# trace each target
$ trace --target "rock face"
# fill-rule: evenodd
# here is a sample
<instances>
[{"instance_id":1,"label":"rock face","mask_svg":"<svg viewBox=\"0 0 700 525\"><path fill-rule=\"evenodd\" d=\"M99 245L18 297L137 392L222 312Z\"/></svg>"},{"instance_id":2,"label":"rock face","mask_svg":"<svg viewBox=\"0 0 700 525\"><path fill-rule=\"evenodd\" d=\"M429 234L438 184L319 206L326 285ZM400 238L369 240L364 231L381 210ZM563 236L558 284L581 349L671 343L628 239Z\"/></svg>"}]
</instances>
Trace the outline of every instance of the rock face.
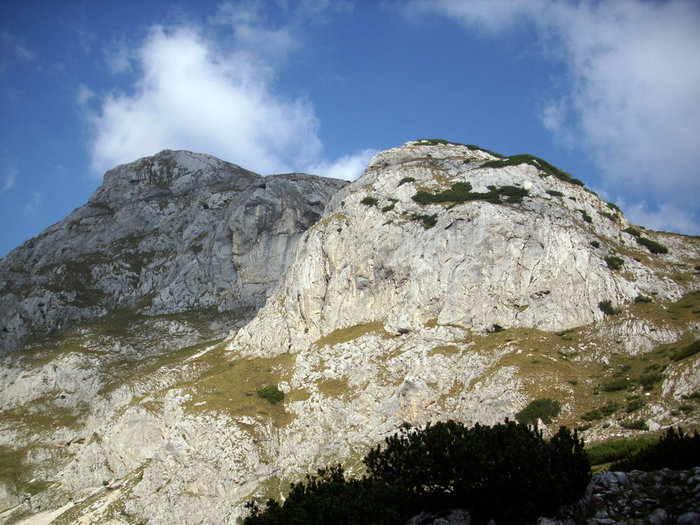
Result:
<instances>
[{"instance_id":1,"label":"rock face","mask_svg":"<svg viewBox=\"0 0 700 525\"><path fill-rule=\"evenodd\" d=\"M229 348L257 354L301 350L314 341L338 329L380 320L389 332L399 334L417 330L432 319L441 325L457 325L482 331L519 327L558 331L602 320L601 301L610 301L613 306L628 303L641 295L676 301L686 288L638 260L636 252L649 254L625 229L630 226L623 216L592 193L578 185L558 179L534 162L498 167L498 158L487 152L461 145L434 145L417 142L381 153L374 157L361 177L335 195L322 220L303 237L295 263L285 275L282 287L251 324L241 330ZM528 193L521 202L473 200L454 205L418 203L411 199L419 189L433 194L449 189L453 183L470 183L473 193L488 193L492 188L515 187ZM695 251L681 248L673 250L676 262L698 256ZM624 272L611 271L605 257L619 257L624 265Z\"/></svg>"},{"instance_id":2,"label":"rock face","mask_svg":"<svg viewBox=\"0 0 700 525\"><path fill-rule=\"evenodd\" d=\"M688 429L700 428L700 354L691 351L700 331L700 240L632 228L621 212L539 158L503 158L475 147L421 140L378 154L352 185L296 174L262 178L208 156L169 151L111 171L88 205L0 261L5 341L18 342L17 333L92 317L44 337L37 337L0 359L0 519L12 522L36 514L59 523L235 523L250 498L281 497L290 482L317 468L340 461L352 475L366 451L405 424L419 425L452 418L467 423L493 424L515 415L532 400L547 397L559 401L562 412L543 430L548 435L560 425L579 428L587 442L682 424ZM285 397L273 405L258 392L275 385ZM637 239L654 240L668 253L653 253Z\"/></svg>"},{"instance_id":3,"label":"rock face","mask_svg":"<svg viewBox=\"0 0 700 525\"><path fill-rule=\"evenodd\" d=\"M275 285L288 263L301 233L318 219L329 199L345 182L300 174L278 175L265 178L214 157L183 151L168 151L110 170L87 204L0 260L0 356L31 336L44 335L79 320L93 318L115 308L126 307L152 314L207 308L242 311L247 319L263 304L268 290Z\"/></svg>"}]
</instances>

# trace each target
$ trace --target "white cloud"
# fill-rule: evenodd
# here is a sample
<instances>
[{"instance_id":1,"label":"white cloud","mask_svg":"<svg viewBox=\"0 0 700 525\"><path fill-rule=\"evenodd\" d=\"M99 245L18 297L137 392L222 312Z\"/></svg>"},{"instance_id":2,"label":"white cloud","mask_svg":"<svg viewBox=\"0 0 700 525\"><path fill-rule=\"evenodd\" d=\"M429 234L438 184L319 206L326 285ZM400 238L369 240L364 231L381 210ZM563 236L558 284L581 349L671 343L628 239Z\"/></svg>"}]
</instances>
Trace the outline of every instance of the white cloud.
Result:
<instances>
[{"instance_id":1,"label":"white cloud","mask_svg":"<svg viewBox=\"0 0 700 525\"><path fill-rule=\"evenodd\" d=\"M91 99L95 97L95 93L85 85L80 84L78 88L78 92L76 95L76 103L80 106L85 106Z\"/></svg>"},{"instance_id":2,"label":"white cloud","mask_svg":"<svg viewBox=\"0 0 700 525\"><path fill-rule=\"evenodd\" d=\"M25 216L29 216L36 215L39 211L43 195L39 192L33 191L30 196L24 208L23 213Z\"/></svg>"},{"instance_id":3,"label":"white cloud","mask_svg":"<svg viewBox=\"0 0 700 525\"><path fill-rule=\"evenodd\" d=\"M456 19L471 30L478 29L494 37L528 23L537 28L545 54L563 61L569 73L566 91L560 98L544 105L540 118L546 128L555 133L564 132L577 139L578 146L587 151L598 164L605 177L602 185L614 192L621 191L637 203L652 197L685 212L688 224L694 232L700 231L700 219L696 211L700 185L697 168L700 163L700 150L697 146L700 128L700 4L678 0L666 2L644 2L637 0L620 0L613 2L565 2L541 0L488 2L482 1L433 0L412 3L409 10L413 13L431 11Z\"/></svg>"},{"instance_id":4,"label":"white cloud","mask_svg":"<svg viewBox=\"0 0 700 525\"><path fill-rule=\"evenodd\" d=\"M365 149L350 155L345 155L333 161L325 161L315 164L309 166L306 171L317 175L351 181L354 180L360 176L372 157L379 152L373 149Z\"/></svg>"},{"instance_id":5,"label":"white cloud","mask_svg":"<svg viewBox=\"0 0 700 525\"><path fill-rule=\"evenodd\" d=\"M0 194L4 193L8 191L14 187L16 180L16 173L13 171L6 176L5 181L0 189Z\"/></svg>"},{"instance_id":6,"label":"white cloud","mask_svg":"<svg viewBox=\"0 0 700 525\"><path fill-rule=\"evenodd\" d=\"M37 58L35 53L25 45L23 41L8 31L4 30L0 33L0 72L5 71L10 65L15 63L24 64L35 63Z\"/></svg>"},{"instance_id":7,"label":"white cloud","mask_svg":"<svg viewBox=\"0 0 700 525\"><path fill-rule=\"evenodd\" d=\"M668 204L664 204L655 210L650 210L644 203L638 203L627 206L623 201L620 205L624 210L627 217L632 223L642 225L650 229L658 231L679 231L688 232L697 231L697 222L684 211Z\"/></svg>"},{"instance_id":8,"label":"white cloud","mask_svg":"<svg viewBox=\"0 0 700 525\"><path fill-rule=\"evenodd\" d=\"M127 72L131 69L134 58L134 51L132 46L130 46L124 38L113 40L103 51L104 57L110 72L115 74Z\"/></svg>"},{"instance_id":9,"label":"white cloud","mask_svg":"<svg viewBox=\"0 0 700 525\"><path fill-rule=\"evenodd\" d=\"M239 49L226 53L213 41L205 38L200 30L190 27L170 29L155 26L137 53L143 74L134 86L132 94L114 93L104 99L100 113L92 117L95 134L92 150L92 167L98 174L120 163L128 162L166 148L195 150L216 155L262 173L288 171L292 165L305 165L317 158L322 147L317 135L318 123L310 104L303 100L286 100L272 91L270 67L263 61L252 59L251 55Z\"/></svg>"}]
</instances>

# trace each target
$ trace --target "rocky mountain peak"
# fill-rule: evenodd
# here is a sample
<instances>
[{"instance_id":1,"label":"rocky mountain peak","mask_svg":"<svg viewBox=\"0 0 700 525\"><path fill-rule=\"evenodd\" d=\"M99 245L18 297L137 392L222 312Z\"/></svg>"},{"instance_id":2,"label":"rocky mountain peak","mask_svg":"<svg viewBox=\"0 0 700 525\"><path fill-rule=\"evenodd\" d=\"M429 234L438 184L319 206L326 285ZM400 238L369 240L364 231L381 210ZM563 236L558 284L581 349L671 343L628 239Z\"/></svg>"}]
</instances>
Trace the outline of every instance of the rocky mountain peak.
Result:
<instances>
[{"instance_id":1,"label":"rocky mountain peak","mask_svg":"<svg viewBox=\"0 0 700 525\"><path fill-rule=\"evenodd\" d=\"M379 321L390 333L399 334L419 330L431 321L443 325L459 325L482 331L519 327L561 331L604 319L600 302L623 305L644 294L670 300L680 299L685 287L671 279L652 261L679 263L698 254L670 237L663 238L675 246L668 254L653 254L629 232L630 224L617 207L605 202L575 179L541 159L526 154L506 157L472 146L423 139L375 155L361 177L337 193L324 213L324 217L304 234L296 262L286 274L282 285L257 318L240 332L230 348L274 352L301 349L336 330ZM610 258L620 258L624 271L611 270ZM650 241L659 234L647 232Z\"/></svg>"},{"instance_id":2,"label":"rocky mountain peak","mask_svg":"<svg viewBox=\"0 0 700 525\"><path fill-rule=\"evenodd\" d=\"M115 167L104 175L103 183L90 198L89 202L95 204L99 203L115 206L119 206L125 203L151 199L164 199L207 188L211 191L236 189L240 191L260 180L261 176L231 163L223 161L212 156L188 151L164 150L153 156L143 158L133 162Z\"/></svg>"},{"instance_id":3,"label":"rocky mountain peak","mask_svg":"<svg viewBox=\"0 0 700 525\"><path fill-rule=\"evenodd\" d=\"M268 290L279 280L300 234L318 219L330 197L346 182L300 174L264 177L211 156L187 151L165 151L107 171L102 184L85 205L0 260L0 316L4 321L0 333L0 355L31 335L44 335L81 319L92 318L117 308L135 308L144 313L161 313L206 308L241 311L244 320L263 303Z\"/></svg>"}]
</instances>

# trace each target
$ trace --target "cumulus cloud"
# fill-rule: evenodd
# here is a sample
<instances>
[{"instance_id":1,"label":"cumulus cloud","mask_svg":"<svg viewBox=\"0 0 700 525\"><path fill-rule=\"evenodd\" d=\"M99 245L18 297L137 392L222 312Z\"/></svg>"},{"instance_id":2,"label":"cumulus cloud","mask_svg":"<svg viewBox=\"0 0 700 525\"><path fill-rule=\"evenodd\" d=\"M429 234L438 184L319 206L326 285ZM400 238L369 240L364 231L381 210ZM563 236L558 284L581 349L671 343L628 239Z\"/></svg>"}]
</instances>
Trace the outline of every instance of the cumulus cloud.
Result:
<instances>
[{"instance_id":1,"label":"cumulus cloud","mask_svg":"<svg viewBox=\"0 0 700 525\"><path fill-rule=\"evenodd\" d=\"M366 149L349 155L344 155L334 161L325 161L315 164L309 166L305 171L327 177L351 181L354 180L360 176L372 157L378 153L378 150L370 149Z\"/></svg>"},{"instance_id":2,"label":"cumulus cloud","mask_svg":"<svg viewBox=\"0 0 700 525\"><path fill-rule=\"evenodd\" d=\"M603 186L613 192L622 192L638 202L647 201L650 195L685 213L678 216L676 229L692 224L692 231L700 231L700 218L697 214L697 196L700 192L700 179L697 175L700 153L697 143L700 132L700 38L700 5L689 1L645 2L637 0L622 0L614 2L566 2L538 0L500 2L484 1L431 0L414 2L408 10L413 13L436 12L455 19L471 30L495 37L528 23L538 31L543 52L562 61L569 75L564 93L544 104L540 117L544 126L552 132L573 138L598 163L604 176Z\"/></svg>"},{"instance_id":3,"label":"cumulus cloud","mask_svg":"<svg viewBox=\"0 0 700 525\"><path fill-rule=\"evenodd\" d=\"M285 10L284 23L273 23L269 15L270 3L261 1L223 2L204 28L180 19L176 25L153 27L142 42L133 43L124 38L113 41L105 50L106 65L114 73L137 73L138 79L127 92L113 92L101 98L99 111L90 117L94 133L91 145L92 168L96 176L117 165L167 149L188 149L212 154L263 174L305 170L343 178L355 178L365 167L358 164L370 154L363 151L333 161L323 160L318 121L311 103L303 98L289 99L275 89L275 72L301 44L299 36L307 23L323 23L324 14L348 10L347 2L307 0L291 4L280 2L273 8ZM91 91L81 88L77 100L90 101Z\"/></svg>"},{"instance_id":4,"label":"cumulus cloud","mask_svg":"<svg viewBox=\"0 0 700 525\"><path fill-rule=\"evenodd\" d=\"M171 29L154 27L137 53L142 74L130 93L114 93L104 99L100 113L93 116L95 134L92 150L92 168L99 173L116 165L166 149L187 149L211 153L262 173L286 171L290 165L304 165L318 157L321 146L317 133L318 123L310 104L303 99L287 100L272 91L270 70L266 63L251 60L250 55L235 49L227 54L215 42L207 39L198 28L182 27Z\"/></svg>"}]
</instances>

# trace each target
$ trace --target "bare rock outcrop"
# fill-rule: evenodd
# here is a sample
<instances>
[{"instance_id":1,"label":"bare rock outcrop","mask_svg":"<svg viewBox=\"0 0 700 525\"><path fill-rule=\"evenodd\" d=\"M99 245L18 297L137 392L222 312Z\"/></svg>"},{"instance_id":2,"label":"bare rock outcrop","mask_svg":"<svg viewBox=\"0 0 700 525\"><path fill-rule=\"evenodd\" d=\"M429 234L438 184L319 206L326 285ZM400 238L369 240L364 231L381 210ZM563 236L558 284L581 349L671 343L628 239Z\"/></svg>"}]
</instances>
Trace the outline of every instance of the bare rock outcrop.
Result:
<instances>
[{"instance_id":1,"label":"bare rock outcrop","mask_svg":"<svg viewBox=\"0 0 700 525\"><path fill-rule=\"evenodd\" d=\"M276 284L293 253L299 235L319 218L328 200L346 182L301 174L261 176L210 156L189 152L168 150L110 170L87 204L0 260L0 356L31 336L41 336L80 320L96 317L114 309L126 307L152 314L200 309L240 310L243 318L250 318L264 302L268 290Z\"/></svg>"}]
</instances>

